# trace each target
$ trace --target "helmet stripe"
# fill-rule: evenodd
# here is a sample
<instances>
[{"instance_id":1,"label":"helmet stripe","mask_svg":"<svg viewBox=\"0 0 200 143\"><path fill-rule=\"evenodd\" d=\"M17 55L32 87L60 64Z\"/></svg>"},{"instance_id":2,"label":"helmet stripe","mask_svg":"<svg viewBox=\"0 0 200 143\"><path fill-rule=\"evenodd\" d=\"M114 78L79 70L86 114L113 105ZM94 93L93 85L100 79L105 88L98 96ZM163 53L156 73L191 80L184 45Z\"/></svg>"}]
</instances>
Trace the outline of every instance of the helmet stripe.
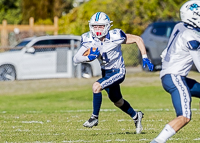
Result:
<instances>
[{"instance_id":1,"label":"helmet stripe","mask_svg":"<svg viewBox=\"0 0 200 143\"><path fill-rule=\"evenodd\" d=\"M98 12L96 15L95 21L98 21L99 19L100 13L102 12Z\"/></svg>"}]
</instances>

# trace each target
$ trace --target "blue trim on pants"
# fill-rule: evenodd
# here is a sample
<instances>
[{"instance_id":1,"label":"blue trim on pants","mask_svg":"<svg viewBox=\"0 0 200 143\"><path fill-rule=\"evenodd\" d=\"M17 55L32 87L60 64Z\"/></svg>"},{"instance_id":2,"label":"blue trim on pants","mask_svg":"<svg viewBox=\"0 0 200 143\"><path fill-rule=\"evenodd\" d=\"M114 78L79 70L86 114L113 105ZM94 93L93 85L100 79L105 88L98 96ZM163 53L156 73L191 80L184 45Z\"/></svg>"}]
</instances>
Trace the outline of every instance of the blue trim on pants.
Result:
<instances>
[{"instance_id":1,"label":"blue trim on pants","mask_svg":"<svg viewBox=\"0 0 200 143\"><path fill-rule=\"evenodd\" d=\"M190 89L186 81L186 77L173 75L174 74L167 74L161 78L163 87L167 92L171 94L172 102L176 112L177 117L182 115L188 118L191 118L191 108L190 110L191 104L191 94Z\"/></svg>"},{"instance_id":2,"label":"blue trim on pants","mask_svg":"<svg viewBox=\"0 0 200 143\"><path fill-rule=\"evenodd\" d=\"M99 82L101 85L101 83L105 83L105 86L101 88L105 89L108 94L109 99L113 102L115 103L115 102L119 101L122 97L122 96L120 89L120 83L122 83L124 81L125 77L125 69L119 70L121 69L116 69L106 70L102 69L102 78L96 81Z\"/></svg>"}]
</instances>

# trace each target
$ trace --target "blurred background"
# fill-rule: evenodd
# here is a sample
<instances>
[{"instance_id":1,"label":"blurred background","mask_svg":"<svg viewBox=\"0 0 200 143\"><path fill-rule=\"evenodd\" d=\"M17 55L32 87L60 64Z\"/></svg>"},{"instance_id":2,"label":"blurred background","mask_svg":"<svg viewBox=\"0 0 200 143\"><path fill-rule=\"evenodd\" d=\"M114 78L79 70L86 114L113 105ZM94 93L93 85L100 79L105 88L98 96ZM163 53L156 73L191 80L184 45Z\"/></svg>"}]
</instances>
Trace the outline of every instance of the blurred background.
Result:
<instances>
[{"instance_id":1,"label":"blurred background","mask_svg":"<svg viewBox=\"0 0 200 143\"><path fill-rule=\"evenodd\" d=\"M142 35L149 25L155 22L176 22L180 20L179 14L179 10L182 4L186 2L187 0L115 0L39 0L30 0L32 1L24 0L0 0L0 34L1 32L0 41L0 51L3 52L13 48L20 42L25 38L37 36L52 35L74 35L79 36L89 30L88 22L93 14L100 11L105 12L110 18L113 22L111 29L118 28L122 29L126 33L138 35ZM138 67L141 63L140 56L138 49L136 45L123 45L122 48L126 66L131 66ZM167 41L170 35L168 30L168 33L159 33L155 31L159 29L154 28L151 33L156 34L161 37L166 37ZM153 54L149 52L148 54L153 61ZM164 45L160 44L159 46L166 47L166 40ZM165 25L166 31L168 26ZM146 46L148 46L144 38ZM172 31L173 27L172 25L171 30ZM1 73L1 67L0 69L0 75ZM0 57L1 60L1 54Z\"/></svg>"}]
</instances>

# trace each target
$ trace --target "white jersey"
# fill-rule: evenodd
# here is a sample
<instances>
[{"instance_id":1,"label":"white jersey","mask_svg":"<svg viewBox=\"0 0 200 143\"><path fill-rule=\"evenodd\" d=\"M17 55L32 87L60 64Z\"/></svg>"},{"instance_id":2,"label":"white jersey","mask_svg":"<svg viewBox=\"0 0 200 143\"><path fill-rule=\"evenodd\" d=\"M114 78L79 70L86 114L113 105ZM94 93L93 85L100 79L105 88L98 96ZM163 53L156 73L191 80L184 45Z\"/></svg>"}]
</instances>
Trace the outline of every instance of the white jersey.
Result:
<instances>
[{"instance_id":1,"label":"white jersey","mask_svg":"<svg viewBox=\"0 0 200 143\"><path fill-rule=\"evenodd\" d=\"M168 44L167 48L164 50L161 56L163 58L162 61L162 69L160 73L160 77L162 77L167 74L173 74L183 76L187 76L193 64L193 62L196 66L199 72L200 72L200 29L195 28L191 26L187 25L182 22L180 23L179 23L175 26L170 38Z\"/></svg>"},{"instance_id":2,"label":"white jersey","mask_svg":"<svg viewBox=\"0 0 200 143\"><path fill-rule=\"evenodd\" d=\"M124 41L126 38L126 36L124 32L120 29L112 29L114 30L110 30L108 34L106 36L103 42L98 39L99 38L92 37L92 36L91 32L89 32L82 34L81 39L82 39L81 44L81 46L79 50L74 57L74 61L75 63L79 63L89 61L87 56L82 56L85 51L86 50L92 47L98 48L100 52L100 56L98 58L99 61L102 69L114 69L125 68L124 61L123 57L122 56L121 45Z\"/></svg>"}]
</instances>

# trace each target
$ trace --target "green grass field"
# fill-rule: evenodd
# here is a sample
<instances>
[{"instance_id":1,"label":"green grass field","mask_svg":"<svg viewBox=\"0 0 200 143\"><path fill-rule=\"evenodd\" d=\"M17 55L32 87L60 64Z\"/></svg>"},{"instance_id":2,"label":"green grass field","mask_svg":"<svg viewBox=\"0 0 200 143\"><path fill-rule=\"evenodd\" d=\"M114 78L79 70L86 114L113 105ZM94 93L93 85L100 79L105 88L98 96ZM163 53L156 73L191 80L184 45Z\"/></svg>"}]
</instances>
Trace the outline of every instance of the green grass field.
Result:
<instances>
[{"instance_id":1,"label":"green grass field","mask_svg":"<svg viewBox=\"0 0 200 143\"><path fill-rule=\"evenodd\" d=\"M13 143L75 143L79 142L82 143L86 142L99 143L119 143L123 142L130 143L147 143L157 136L162 129L171 119L175 118L175 113L171 103L170 95L164 91L161 85L159 77L159 72L149 73L143 72L137 73L128 73L125 80L121 85L121 90L125 99L129 101L133 108L138 111L140 110L144 112L143 125L143 130L142 134L136 134L133 120L127 115L113 105L107 97L106 93L103 90L103 100L99 120L99 125L90 129L82 127L82 125L90 116L92 112L92 92L91 87L93 82L99 78L85 79L58 79L32 80L8 82L0 82L0 142ZM200 133L199 118L200 114L199 107L199 99L193 98L192 105L192 121L168 141L170 143L196 143L200 142ZM194 78L200 81L200 77L198 73L192 71L189 76Z\"/></svg>"}]
</instances>

